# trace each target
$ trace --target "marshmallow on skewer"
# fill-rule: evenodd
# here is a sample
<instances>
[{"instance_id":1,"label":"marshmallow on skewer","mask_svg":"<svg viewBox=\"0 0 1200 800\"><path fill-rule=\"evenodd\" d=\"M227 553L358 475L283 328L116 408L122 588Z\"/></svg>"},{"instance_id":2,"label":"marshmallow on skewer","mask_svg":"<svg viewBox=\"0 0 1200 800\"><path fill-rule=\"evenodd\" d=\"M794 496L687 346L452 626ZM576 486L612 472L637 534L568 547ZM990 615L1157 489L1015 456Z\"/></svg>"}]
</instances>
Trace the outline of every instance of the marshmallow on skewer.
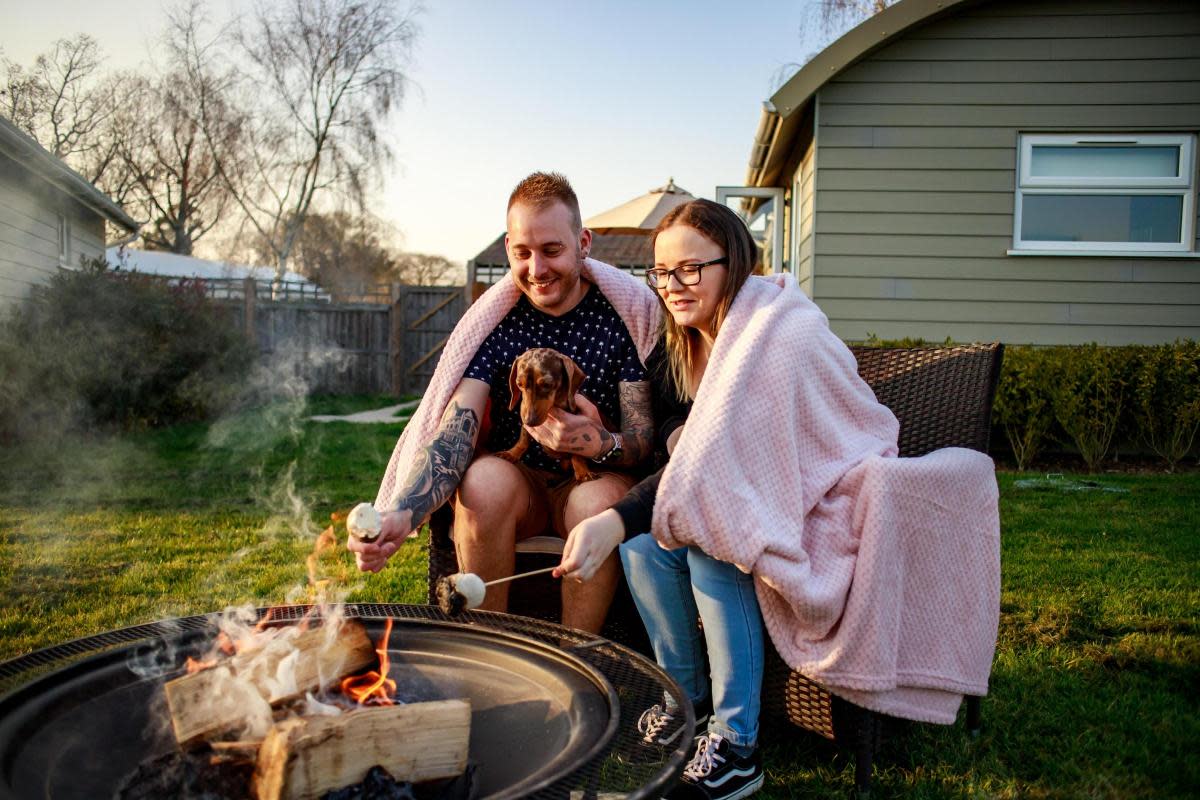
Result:
<instances>
[{"instance_id":1,"label":"marshmallow on skewer","mask_svg":"<svg viewBox=\"0 0 1200 800\"><path fill-rule=\"evenodd\" d=\"M455 616L465 610L476 608L483 603L486 592L486 585L478 575L471 573L457 573L439 580L437 591L439 606L443 612L451 616Z\"/></svg>"},{"instance_id":2,"label":"marshmallow on skewer","mask_svg":"<svg viewBox=\"0 0 1200 800\"><path fill-rule=\"evenodd\" d=\"M350 535L364 542L372 542L380 535L382 523L381 516L370 503L363 502L357 505L348 515L346 521L347 528Z\"/></svg>"}]
</instances>

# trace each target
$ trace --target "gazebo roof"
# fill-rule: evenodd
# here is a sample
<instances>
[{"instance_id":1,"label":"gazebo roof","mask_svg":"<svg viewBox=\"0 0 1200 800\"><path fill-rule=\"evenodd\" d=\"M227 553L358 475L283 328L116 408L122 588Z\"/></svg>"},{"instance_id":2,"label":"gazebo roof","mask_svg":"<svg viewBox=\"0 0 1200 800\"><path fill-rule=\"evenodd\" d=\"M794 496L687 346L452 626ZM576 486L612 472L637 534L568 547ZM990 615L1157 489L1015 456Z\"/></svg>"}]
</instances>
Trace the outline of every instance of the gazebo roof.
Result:
<instances>
[{"instance_id":1,"label":"gazebo roof","mask_svg":"<svg viewBox=\"0 0 1200 800\"><path fill-rule=\"evenodd\" d=\"M618 267L640 267L647 268L653 264L653 250L650 237L645 234L594 234L590 256L598 260ZM508 261L504 246L505 234L501 234L486 248L475 257L476 266L508 267Z\"/></svg>"}]
</instances>

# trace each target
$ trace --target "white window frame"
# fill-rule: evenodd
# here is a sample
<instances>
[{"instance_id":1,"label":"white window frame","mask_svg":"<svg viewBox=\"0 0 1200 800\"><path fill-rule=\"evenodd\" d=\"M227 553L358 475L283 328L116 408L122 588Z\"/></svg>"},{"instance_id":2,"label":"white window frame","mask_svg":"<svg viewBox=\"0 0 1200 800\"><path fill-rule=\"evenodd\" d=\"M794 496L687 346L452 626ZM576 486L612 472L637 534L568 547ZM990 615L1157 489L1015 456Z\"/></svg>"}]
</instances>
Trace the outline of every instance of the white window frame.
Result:
<instances>
[{"instance_id":1,"label":"white window frame","mask_svg":"<svg viewBox=\"0 0 1200 800\"><path fill-rule=\"evenodd\" d=\"M1194 249L1196 179L1194 134L1021 134L1019 138L1013 238L1015 253L1028 251L1094 254L1099 253L1187 253ZM1109 195L1114 193L1155 195L1173 194L1182 196L1181 240L1177 242L1119 242L1105 241L1071 242L1022 239L1023 196L1041 194ZM1105 145L1179 146L1179 170L1176 176L1156 178L1085 178L1036 177L1030 174L1033 147L1040 145L1065 146L1089 146L1098 144Z\"/></svg>"},{"instance_id":2,"label":"white window frame","mask_svg":"<svg viewBox=\"0 0 1200 800\"><path fill-rule=\"evenodd\" d=\"M64 267L70 267L70 256L71 252L70 241L71 232L70 227L70 219L63 213L57 213L58 256L59 264Z\"/></svg>"},{"instance_id":3,"label":"white window frame","mask_svg":"<svg viewBox=\"0 0 1200 800\"><path fill-rule=\"evenodd\" d=\"M783 225L787 224L784 203L785 190L780 187L716 186L716 202L728 205L729 198L759 198L773 200L772 206L775 216L772 232L772 243L770 271L776 274L783 272ZM758 215L757 212L746 224L751 224Z\"/></svg>"}]
</instances>

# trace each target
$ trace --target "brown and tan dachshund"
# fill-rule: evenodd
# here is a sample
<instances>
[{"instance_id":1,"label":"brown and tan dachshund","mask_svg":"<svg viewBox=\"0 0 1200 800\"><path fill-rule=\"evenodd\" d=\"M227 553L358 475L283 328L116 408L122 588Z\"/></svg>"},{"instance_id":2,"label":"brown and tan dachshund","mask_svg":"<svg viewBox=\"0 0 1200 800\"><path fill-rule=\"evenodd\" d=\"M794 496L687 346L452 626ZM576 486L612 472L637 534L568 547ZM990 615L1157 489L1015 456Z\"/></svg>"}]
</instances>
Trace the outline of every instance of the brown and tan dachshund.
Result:
<instances>
[{"instance_id":1,"label":"brown and tan dachshund","mask_svg":"<svg viewBox=\"0 0 1200 800\"><path fill-rule=\"evenodd\" d=\"M561 408L572 413L579 413L574 398L586 375L571 358L551 348L533 348L518 356L510 369L509 386L511 395L510 410L515 410L520 405L519 417L522 426L535 426L543 424L552 408ZM573 468L575 479L581 483L598 477L589 467L584 457L561 454L547 450L549 457L561 456L563 467L569 460ZM531 438L526 430L522 427L518 441L513 447L495 455L513 463L518 462L528 448Z\"/></svg>"}]
</instances>

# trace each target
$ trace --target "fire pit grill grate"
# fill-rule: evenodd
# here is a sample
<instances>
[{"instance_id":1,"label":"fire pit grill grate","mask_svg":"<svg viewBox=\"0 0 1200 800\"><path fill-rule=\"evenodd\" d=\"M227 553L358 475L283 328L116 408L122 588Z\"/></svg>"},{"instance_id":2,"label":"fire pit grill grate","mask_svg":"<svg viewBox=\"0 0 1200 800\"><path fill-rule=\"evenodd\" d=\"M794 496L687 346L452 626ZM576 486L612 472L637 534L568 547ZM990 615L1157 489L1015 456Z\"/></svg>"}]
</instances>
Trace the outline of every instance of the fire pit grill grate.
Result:
<instances>
[{"instance_id":1,"label":"fire pit grill grate","mask_svg":"<svg viewBox=\"0 0 1200 800\"><path fill-rule=\"evenodd\" d=\"M356 604L344 606L345 616L366 621L387 619L453 622L530 638L563 651L592 667L607 679L618 695L618 726L609 746L552 785L527 796L571 800L614 794L636 798L660 796L678 776L690 747L690 737L683 736L674 750L661 752L658 759L649 763L631 763L617 755L637 751L637 720L643 710L669 694L687 713L685 723L690 728L693 721L692 708L680 688L659 667L635 651L605 639L542 620L492 612L467 612L451 619L435 606L395 604ZM155 622L111 631L46 648L0 664L0 692L6 695L45 673L57 670L117 647L134 646L152 653L167 641L185 634L215 633L219 615L211 614ZM258 610L260 619L268 614L273 625L299 621L312 611L312 606L286 606Z\"/></svg>"}]
</instances>

